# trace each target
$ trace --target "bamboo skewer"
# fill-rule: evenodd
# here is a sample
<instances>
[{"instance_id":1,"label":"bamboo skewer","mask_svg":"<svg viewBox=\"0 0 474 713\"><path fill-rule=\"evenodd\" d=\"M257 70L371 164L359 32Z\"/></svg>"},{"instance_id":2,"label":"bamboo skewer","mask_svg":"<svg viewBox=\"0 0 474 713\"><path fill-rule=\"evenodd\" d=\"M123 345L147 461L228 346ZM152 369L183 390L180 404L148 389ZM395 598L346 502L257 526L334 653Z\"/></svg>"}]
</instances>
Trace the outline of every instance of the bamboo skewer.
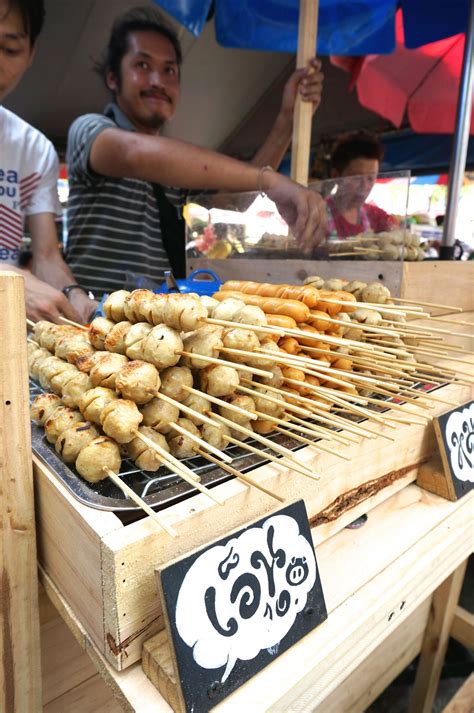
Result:
<instances>
[{"instance_id":1,"label":"bamboo skewer","mask_svg":"<svg viewBox=\"0 0 474 713\"><path fill-rule=\"evenodd\" d=\"M122 481L118 474L113 471L104 465L103 470L119 489L139 506L143 510L164 530L172 537L176 537L178 533L161 518L153 509L148 506L146 502L135 493L126 483Z\"/></svg>"},{"instance_id":2,"label":"bamboo skewer","mask_svg":"<svg viewBox=\"0 0 474 713\"><path fill-rule=\"evenodd\" d=\"M343 459L347 461L351 461L351 457L327 447L325 447L306 438L298 433L294 433L280 426L276 426L275 430L287 436L306 444L315 449L324 451L330 453L335 456Z\"/></svg>"},{"instance_id":3,"label":"bamboo skewer","mask_svg":"<svg viewBox=\"0 0 474 713\"><path fill-rule=\"evenodd\" d=\"M208 450L215 454L223 461L227 463L232 462L232 458L223 452L205 441L201 438L192 433L185 428L176 423L169 423L170 427L174 430L180 434L189 438L203 448Z\"/></svg>"},{"instance_id":4,"label":"bamboo skewer","mask_svg":"<svg viewBox=\"0 0 474 713\"><path fill-rule=\"evenodd\" d=\"M239 323L239 327L253 331L268 333L273 335L302 337L306 339L314 339L316 341L323 341L334 345L348 347L355 347L362 350L371 351L373 350L372 346L365 343L343 338L333 337L324 333L321 333L313 336L311 333L296 329L289 328L282 330L276 327L251 325L242 323ZM236 323L230 321L211 318L207 318L203 321L210 324L214 324L221 326L235 328Z\"/></svg>"},{"instance_id":5,"label":"bamboo skewer","mask_svg":"<svg viewBox=\"0 0 474 713\"><path fill-rule=\"evenodd\" d=\"M234 468L220 461L209 454L197 448L196 452L204 458L214 463L240 481L265 493L266 494L282 503L285 503L285 498L270 490L263 486L255 480L247 475L240 472Z\"/></svg>"},{"instance_id":6,"label":"bamboo skewer","mask_svg":"<svg viewBox=\"0 0 474 713\"><path fill-rule=\"evenodd\" d=\"M358 301L353 301L341 300L334 298L321 297L320 301L329 304L335 304L343 306L353 306L354 308L361 307L381 312L390 312L397 315L402 316L412 313L416 315L422 313L424 314L422 307L402 309L395 305L391 305Z\"/></svg>"},{"instance_id":7,"label":"bamboo skewer","mask_svg":"<svg viewBox=\"0 0 474 713\"><path fill-rule=\"evenodd\" d=\"M194 472L171 454L138 430L136 430L134 435L145 443L148 447L153 449L157 454L161 456L161 459L164 465L181 477L182 472L186 476L194 481L199 482L200 480L200 476Z\"/></svg>"},{"instance_id":8,"label":"bamboo skewer","mask_svg":"<svg viewBox=\"0 0 474 713\"><path fill-rule=\"evenodd\" d=\"M192 394L198 395L207 400L215 404L240 414L251 420L258 418L250 413L240 407L213 396L207 393L193 388L183 384L182 388ZM212 425L216 425L211 422Z\"/></svg>"},{"instance_id":9,"label":"bamboo skewer","mask_svg":"<svg viewBox=\"0 0 474 713\"><path fill-rule=\"evenodd\" d=\"M233 367L236 368L235 362L230 362L222 359L185 351L180 351L176 353L186 357L209 362L209 363ZM255 367L251 367L244 364L239 364L238 368L243 371L246 371L267 378L271 378L272 373Z\"/></svg>"},{"instance_id":10,"label":"bamboo skewer","mask_svg":"<svg viewBox=\"0 0 474 713\"><path fill-rule=\"evenodd\" d=\"M441 304L431 302L416 300L410 300L412 299L393 297L389 298L396 302L399 302L404 304L424 306L450 310L456 312L463 312L462 308Z\"/></svg>"},{"instance_id":11,"label":"bamboo skewer","mask_svg":"<svg viewBox=\"0 0 474 713\"><path fill-rule=\"evenodd\" d=\"M197 411L176 400L171 398L164 394L159 391L154 390L150 389L149 393L153 394L153 396L175 406L185 413L191 415L197 419L210 425L214 425L211 420L211 419ZM183 386L183 388L191 388ZM201 392L197 392L201 395Z\"/></svg>"},{"instance_id":12,"label":"bamboo skewer","mask_svg":"<svg viewBox=\"0 0 474 713\"><path fill-rule=\"evenodd\" d=\"M219 414L214 413L213 418L235 430L239 431L250 437L283 456L286 462L291 462L293 470L303 475L315 477L303 464L298 462L294 457L292 452L286 448L277 444L241 425L227 419ZM269 454L267 454L257 449L253 449L262 457L267 458ZM253 448L246 443L244 447ZM278 463L281 463L281 459L276 459Z\"/></svg>"},{"instance_id":13,"label":"bamboo skewer","mask_svg":"<svg viewBox=\"0 0 474 713\"><path fill-rule=\"evenodd\" d=\"M365 423L355 423L336 413L332 412L331 415L338 420L339 428L346 430L350 430L355 434L359 434L368 439L381 438L394 442L396 440L394 437L388 434L375 430ZM313 411L312 418L316 418L318 413ZM342 407L334 407L338 409Z\"/></svg>"},{"instance_id":14,"label":"bamboo skewer","mask_svg":"<svg viewBox=\"0 0 474 713\"><path fill-rule=\"evenodd\" d=\"M324 427L318 426L312 423L298 418L292 414L286 414L289 420L269 415L261 412L255 411L262 420L267 420L277 424L289 426L289 425L293 420L305 425L303 427L299 426L295 426L296 430L301 430L316 438L333 441L345 446L350 445L350 441L358 444L359 440L351 437L343 436L337 432ZM330 448L328 452L334 453Z\"/></svg>"},{"instance_id":15,"label":"bamboo skewer","mask_svg":"<svg viewBox=\"0 0 474 713\"><path fill-rule=\"evenodd\" d=\"M354 327L362 329L360 330L379 334L383 334L387 336L392 336L392 331L387 329L379 328L375 326L364 324L366 323L352 322L350 323L345 321L329 317L325 317L316 315L310 310L310 314L313 322L318 321L328 322L331 324L337 324L346 327Z\"/></svg>"},{"instance_id":16,"label":"bamboo skewer","mask_svg":"<svg viewBox=\"0 0 474 713\"><path fill-rule=\"evenodd\" d=\"M178 461L180 468L178 474L180 477L202 493L206 495L217 504L221 505L225 504L221 499L216 496L208 489L195 479L194 475L191 470L191 476L186 472L190 470ZM176 460L172 455L168 453L152 440L140 433L137 429L133 434L138 437L150 447L161 455L166 454L166 457Z\"/></svg>"},{"instance_id":17,"label":"bamboo skewer","mask_svg":"<svg viewBox=\"0 0 474 713\"><path fill-rule=\"evenodd\" d=\"M457 324L458 325L469 326L474 329L474 322L472 322L460 320L451 319L439 316L431 316L431 319L437 321L447 323Z\"/></svg>"}]
</instances>

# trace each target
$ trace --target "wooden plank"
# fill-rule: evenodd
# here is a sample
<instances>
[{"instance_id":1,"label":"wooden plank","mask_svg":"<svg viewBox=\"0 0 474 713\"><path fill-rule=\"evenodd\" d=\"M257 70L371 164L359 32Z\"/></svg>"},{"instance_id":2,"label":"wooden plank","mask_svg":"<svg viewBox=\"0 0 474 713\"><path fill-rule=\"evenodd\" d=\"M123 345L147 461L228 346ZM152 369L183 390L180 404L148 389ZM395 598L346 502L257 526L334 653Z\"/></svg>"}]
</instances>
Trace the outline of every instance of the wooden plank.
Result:
<instances>
[{"instance_id":1,"label":"wooden plank","mask_svg":"<svg viewBox=\"0 0 474 713\"><path fill-rule=\"evenodd\" d=\"M36 495L38 535L38 554L40 563L84 623L97 645L104 648L103 589L101 559L101 538L105 532L118 528L124 529L119 520L112 512L102 512L83 505L74 498L59 481L41 462L34 458L35 489Z\"/></svg>"},{"instance_id":2,"label":"wooden plank","mask_svg":"<svg viewBox=\"0 0 474 713\"><path fill-rule=\"evenodd\" d=\"M123 708L116 700L111 690L107 686L99 675L95 674L94 676L68 691L60 697L46 704L43 709L43 713L123 713Z\"/></svg>"},{"instance_id":3,"label":"wooden plank","mask_svg":"<svg viewBox=\"0 0 474 713\"><path fill-rule=\"evenodd\" d=\"M474 261L426 261L417 263L404 262L400 296L408 299L428 301L460 307L466 311L474 311L474 291L471 287L474 283ZM433 314L446 314L450 310L443 309L433 310Z\"/></svg>"},{"instance_id":4,"label":"wooden plank","mask_svg":"<svg viewBox=\"0 0 474 713\"><path fill-rule=\"evenodd\" d=\"M447 478L441 458L440 454L436 453L427 463L422 465L419 469L417 477L417 484L421 487L433 493L450 500L456 500L456 496L451 478Z\"/></svg>"},{"instance_id":5,"label":"wooden plank","mask_svg":"<svg viewBox=\"0 0 474 713\"><path fill-rule=\"evenodd\" d=\"M73 635L59 615L56 618L41 627L42 680L43 684L43 706L62 696L68 691L96 675L96 670L90 659L75 641Z\"/></svg>"},{"instance_id":6,"label":"wooden plank","mask_svg":"<svg viewBox=\"0 0 474 713\"><path fill-rule=\"evenodd\" d=\"M12 713L38 713L41 709L41 684L37 571L36 573L36 546L29 415L25 408L28 401L28 376L25 333L26 321L23 278L16 273L0 272L0 518L0 571L0 656L2 663L0 675L0 710Z\"/></svg>"},{"instance_id":7,"label":"wooden plank","mask_svg":"<svg viewBox=\"0 0 474 713\"><path fill-rule=\"evenodd\" d=\"M366 525L360 530L343 531L318 547L318 561L329 614L328 620L219 705L222 710L250 709L299 712L311 710L324 701L386 637L416 609L469 552L468 534L473 497L468 497L453 504L426 493L412 485L392 498L392 517L387 517L390 507L386 502L373 511ZM413 525L415 531L408 534Z\"/></svg>"},{"instance_id":8,"label":"wooden plank","mask_svg":"<svg viewBox=\"0 0 474 713\"><path fill-rule=\"evenodd\" d=\"M410 701L409 713L431 713L450 633L467 563L467 558L438 588L433 595L430 617L425 633L415 681Z\"/></svg>"},{"instance_id":9,"label":"wooden plank","mask_svg":"<svg viewBox=\"0 0 474 713\"><path fill-rule=\"evenodd\" d=\"M120 669L140 659L142 642L164 627L153 581L153 567L186 553L250 520L264 515L274 507L274 500L259 492L252 492L240 483L233 481L218 487L217 492L226 502L226 508L217 506L201 495L167 509L168 522L180 533L173 541L146 520L110 532L103 537L101 559L104 575L105 633L107 640L106 655ZM433 454L437 446L432 426L400 425L396 432L397 444L381 439L363 441L354 449L350 472L335 455L316 452L309 447L298 452L298 458L322 475L319 483L271 465L262 466L252 471L252 478L288 499L293 498L296 486L300 496L304 498L310 520L322 525L319 542L358 516L352 512L355 506L363 512L400 488L415 479L416 469ZM462 399L471 388L456 385L445 387L446 398ZM334 504L346 491L349 497L335 509ZM445 407L437 403L431 411L434 415ZM374 429L383 432L386 426L375 424Z\"/></svg>"},{"instance_id":10,"label":"wooden plank","mask_svg":"<svg viewBox=\"0 0 474 713\"><path fill-rule=\"evenodd\" d=\"M309 161L310 155L313 108L311 103L303 101L298 92L295 104L291 153L291 179L303 185L308 185ZM317 45L316 41L317 35L319 0L299 0L299 20L298 35L297 68L306 68L309 61L315 54Z\"/></svg>"},{"instance_id":11,"label":"wooden plank","mask_svg":"<svg viewBox=\"0 0 474 713\"><path fill-rule=\"evenodd\" d=\"M431 598L429 597L371 653L324 701L314 709L311 713L364 713L369 706L402 671L410 664L420 651L429 611Z\"/></svg>"},{"instance_id":12,"label":"wooden plank","mask_svg":"<svg viewBox=\"0 0 474 713\"><path fill-rule=\"evenodd\" d=\"M277 703L288 688L288 681L294 681L291 710L304 692L309 669L317 679L319 670L323 675L319 700L314 699L311 709L324 700L397 625L405 621L405 609L408 616L426 599L426 590L434 589L468 553L472 495L452 504L411 485L374 510L362 530L344 530L318 547L318 559L328 607L333 613L323 625L298 644L304 648L296 653L293 648L222 704L222 710L264 710ZM139 713L170 713L171 709L144 674L138 663L124 671L116 672L96 648L77 619L70 625L80 630L88 652L103 676L119 697L124 710ZM362 623L357 631L357 622L368 603L380 607L381 618L370 619L370 627ZM369 635L374 621L379 628L375 636L376 643L372 649L365 640L354 650L353 637ZM347 657L338 658L338 643L348 635ZM406 598L410 597L403 609L388 621L395 605ZM401 574L404 581L398 586ZM321 630L328 627L322 637Z\"/></svg>"},{"instance_id":13,"label":"wooden plank","mask_svg":"<svg viewBox=\"0 0 474 713\"><path fill-rule=\"evenodd\" d=\"M451 630L451 637L468 648L474 649L474 614L459 606L457 606L455 612L454 618Z\"/></svg>"},{"instance_id":14,"label":"wooden plank","mask_svg":"<svg viewBox=\"0 0 474 713\"><path fill-rule=\"evenodd\" d=\"M471 713L474 709L474 674L473 673L463 684L454 697L443 710L442 713Z\"/></svg>"},{"instance_id":15,"label":"wooden plank","mask_svg":"<svg viewBox=\"0 0 474 713\"><path fill-rule=\"evenodd\" d=\"M195 269L209 269L214 270L222 281L234 279L271 282L276 283L301 284L309 275L318 275L326 279L337 277L368 282L379 280L383 282L394 296L400 296L402 273L402 263L383 261L376 261L320 260L286 259L283 254L281 259L275 259L275 253L263 259L237 259L215 260L203 258L190 258L187 262L187 268L188 274Z\"/></svg>"}]
</instances>

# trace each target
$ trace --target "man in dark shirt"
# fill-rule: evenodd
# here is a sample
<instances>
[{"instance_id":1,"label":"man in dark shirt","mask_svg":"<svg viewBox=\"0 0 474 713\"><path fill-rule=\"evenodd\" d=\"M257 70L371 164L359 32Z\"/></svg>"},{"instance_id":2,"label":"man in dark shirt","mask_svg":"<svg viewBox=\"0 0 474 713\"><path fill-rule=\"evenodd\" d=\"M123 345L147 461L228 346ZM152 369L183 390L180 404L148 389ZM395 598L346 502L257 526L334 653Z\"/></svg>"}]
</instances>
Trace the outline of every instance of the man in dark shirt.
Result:
<instances>
[{"instance_id":1,"label":"man in dark shirt","mask_svg":"<svg viewBox=\"0 0 474 713\"><path fill-rule=\"evenodd\" d=\"M308 69L295 72L286 85L281 110L268 138L251 163L244 163L190 144L160 136L161 127L174 115L179 100L181 51L175 34L154 10L132 10L115 22L101 70L114 99L103 115L91 114L79 117L69 130L68 161L70 176L70 198L68 214L69 238L66 259L80 284L98 294L123 287L128 270L159 282L170 263L162 241L162 209L157 201L157 191L175 206L182 206L186 197L186 190L254 191L263 189L276 204L303 248L322 238L325 207L319 196L271 170L277 167L291 140L293 109L297 92L316 107L320 99L322 80L319 61L314 60Z\"/></svg>"}]
</instances>

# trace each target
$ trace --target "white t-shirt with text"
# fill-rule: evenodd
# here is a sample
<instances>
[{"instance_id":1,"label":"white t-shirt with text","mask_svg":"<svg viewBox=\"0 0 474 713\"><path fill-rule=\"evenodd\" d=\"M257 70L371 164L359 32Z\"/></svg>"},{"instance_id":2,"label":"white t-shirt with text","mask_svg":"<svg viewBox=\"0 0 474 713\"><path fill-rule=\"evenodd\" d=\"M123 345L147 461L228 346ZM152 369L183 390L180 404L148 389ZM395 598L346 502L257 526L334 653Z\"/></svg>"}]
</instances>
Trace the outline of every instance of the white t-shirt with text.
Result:
<instances>
[{"instance_id":1,"label":"white t-shirt with text","mask_svg":"<svg viewBox=\"0 0 474 713\"><path fill-rule=\"evenodd\" d=\"M0 265L17 263L24 231L25 221L28 216L43 213L54 213L60 215L61 211L57 190L57 183L59 172L59 162L53 146L46 137L15 114L0 105Z\"/></svg>"}]
</instances>

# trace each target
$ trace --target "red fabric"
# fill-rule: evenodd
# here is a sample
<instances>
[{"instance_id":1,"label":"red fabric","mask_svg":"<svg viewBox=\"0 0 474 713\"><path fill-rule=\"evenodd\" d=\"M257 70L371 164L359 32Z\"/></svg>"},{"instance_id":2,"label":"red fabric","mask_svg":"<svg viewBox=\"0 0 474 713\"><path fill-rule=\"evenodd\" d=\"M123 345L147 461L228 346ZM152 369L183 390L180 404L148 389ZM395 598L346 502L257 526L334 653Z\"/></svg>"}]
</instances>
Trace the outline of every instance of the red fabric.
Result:
<instances>
[{"instance_id":1,"label":"red fabric","mask_svg":"<svg viewBox=\"0 0 474 713\"><path fill-rule=\"evenodd\" d=\"M393 123L397 128L401 125L406 113L413 131L421 133L453 133L454 129L458 93L464 47L464 35L458 35L423 46L415 50L405 49L404 44L402 13L398 11L396 19L396 32L397 44L395 52L390 55L369 55L361 62L344 63L338 58L331 58L332 62L338 66L349 69L352 76L351 85L356 85L359 101L364 107L376 112ZM470 133L474 135L474 110L471 117Z\"/></svg>"},{"instance_id":2,"label":"red fabric","mask_svg":"<svg viewBox=\"0 0 474 713\"><path fill-rule=\"evenodd\" d=\"M378 206L366 203L362 208L366 213L370 227L374 233L378 233L392 230L397 227L397 223L395 219ZM326 200L329 205L334 223L337 233L337 238L342 239L357 235L365 231L365 227L362 220L357 224L353 224L347 221L337 209L332 199Z\"/></svg>"}]
</instances>

